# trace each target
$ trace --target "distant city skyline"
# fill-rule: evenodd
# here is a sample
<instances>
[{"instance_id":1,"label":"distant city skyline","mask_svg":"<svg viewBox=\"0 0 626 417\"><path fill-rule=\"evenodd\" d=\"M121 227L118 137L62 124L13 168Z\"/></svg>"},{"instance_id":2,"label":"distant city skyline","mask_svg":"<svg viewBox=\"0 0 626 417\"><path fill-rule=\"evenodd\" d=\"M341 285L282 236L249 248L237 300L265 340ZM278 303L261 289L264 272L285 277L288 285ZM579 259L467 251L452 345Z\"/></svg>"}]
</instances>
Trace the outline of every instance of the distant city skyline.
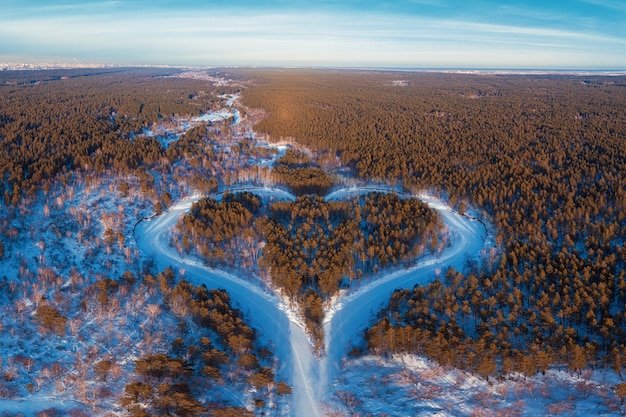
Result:
<instances>
[{"instance_id":1,"label":"distant city skyline","mask_svg":"<svg viewBox=\"0 0 626 417\"><path fill-rule=\"evenodd\" d=\"M387 2L321 0L316 2L274 0L261 2L243 0L218 3L211 1L190 0L183 3L166 0L79 1L75 0L2 0L0 19L0 62L47 62L122 65L225 66L279 66L424 68L553 69L557 70L626 69L626 3L619 0L519 1L404 0Z\"/></svg>"}]
</instances>

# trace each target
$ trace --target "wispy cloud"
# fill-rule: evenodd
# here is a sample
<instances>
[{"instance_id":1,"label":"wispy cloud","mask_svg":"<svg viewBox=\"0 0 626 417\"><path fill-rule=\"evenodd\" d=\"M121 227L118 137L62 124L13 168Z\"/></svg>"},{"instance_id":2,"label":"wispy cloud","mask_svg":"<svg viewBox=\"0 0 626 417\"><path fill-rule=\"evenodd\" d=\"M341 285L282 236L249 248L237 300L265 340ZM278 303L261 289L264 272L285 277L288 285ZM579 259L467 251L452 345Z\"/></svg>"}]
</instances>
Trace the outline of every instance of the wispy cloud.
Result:
<instances>
[{"instance_id":1,"label":"wispy cloud","mask_svg":"<svg viewBox=\"0 0 626 417\"><path fill-rule=\"evenodd\" d=\"M408 4L413 4L431 6L440 7L447 6L448 2L444 0L408 0Z\"/></svg>"},{"instance_id":2,"label":"wispy cloud","mask_svg":"<svg viewBox=\"0 0 626 417\"><path fill-rule=\"evenodd\" d=\"M585 3L610 9L621 12L622 13L626 13L626 3L620 0L579 0Z\"/></svg>"},{"instance_id":3,"label":"wispy cloud","mask_svg":"<svg viewBox=\"0 0 626 417\"><path fill-rule=\"evenodd\" d=\"M107 8L116 7L122 4L121 1L112 0L110 1L99 1L91 2L89 1L77 3L53 4L43 4L37 8L40 12L59 11L63 12L80 11L88 11L93 14L94 9L100 9Z\"/></svg>"},{"instance_id":4,"label":"wispy cloud","mask_svg":"<svg viewBox=\"0 0 626 417\"><path fill-rule=\"evenodd\" d=\"M388 14L363 10L276 10L210 8L205 6L192 10L172 10L159 7L141 9L141 13L117 1L88 2L85 7L78 4L47 5L59 13L44 13L7 18L0 15L0 54L15 54L25 50L29 54L77 56L86 59L134 63L227 64L246 65L337 65L426 66L484 66L517 67L540 66L559 67L590 66L602 62L603 66L626 67L626 38L596 31L551 24L548 16L531 24L504 18L511 14L521 14L530 19L542 10L518 9L510 5L494 12L499 17L498 24L470 17L461 19L442 14L436 17L416 13ZM446 5L450 3L435 0L406 0L426 5ZM98 13L88 12L98 7Z\"/></svg>"}]
</instances>

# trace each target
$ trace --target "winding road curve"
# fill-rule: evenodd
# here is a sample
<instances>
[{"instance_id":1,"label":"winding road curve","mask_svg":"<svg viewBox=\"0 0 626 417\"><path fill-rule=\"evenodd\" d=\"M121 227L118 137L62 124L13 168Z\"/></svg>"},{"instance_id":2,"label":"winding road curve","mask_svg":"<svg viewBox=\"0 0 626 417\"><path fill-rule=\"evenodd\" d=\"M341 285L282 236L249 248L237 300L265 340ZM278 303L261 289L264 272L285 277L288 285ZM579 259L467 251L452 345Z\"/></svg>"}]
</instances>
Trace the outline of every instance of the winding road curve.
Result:
<instances>
[{"instance_id":1,"label":"winding road curve","mask_svg":"<svg viewBox=\"0 0 626 417\"><path fill-rule=\"evenodd\" d=\"M451 266L461 270L469 258L478 256L485 244L486 236L485 228L480 222L460 215L436 199L422 195L415 195L439 213L450 231L450 244L439 256L424 258L411 268L387 274L370 280L347 292L327 311L324 326L326 354L321 360L312 353L311 346L301 324L292 310L260 280L245 280L227 272L210 268L197 260L181 257L176 250L169 245L171 229L182 214L189 211L193 202L198 201L202 196L191 197L179 202L162 215L141 221L134 230L138 247L145 255L151 257L159 268L172 267L185 271L185 279L198 284L203 283L210 287L219 287L228 291L232 299L250 320L253 327L260 328L265 336L270 338L280 362L279 374L288 376L293 389L292 399L289 414L295 416L324 416L322 405L328 394L329 383L340 370L341 363L351 342L358 342L359 335L396 288L403 288L432 281L436 276L437 270L444 270ZM372 191L391 192L395 190L383 186L346 188L334 191L326 196L326 200L335 200ZM294 201L296 196L280 189L255 187L239 187L236 191L253 191L278 199ZM411 195L398 193L406 197Z\"/></svg>"}]
</instances>

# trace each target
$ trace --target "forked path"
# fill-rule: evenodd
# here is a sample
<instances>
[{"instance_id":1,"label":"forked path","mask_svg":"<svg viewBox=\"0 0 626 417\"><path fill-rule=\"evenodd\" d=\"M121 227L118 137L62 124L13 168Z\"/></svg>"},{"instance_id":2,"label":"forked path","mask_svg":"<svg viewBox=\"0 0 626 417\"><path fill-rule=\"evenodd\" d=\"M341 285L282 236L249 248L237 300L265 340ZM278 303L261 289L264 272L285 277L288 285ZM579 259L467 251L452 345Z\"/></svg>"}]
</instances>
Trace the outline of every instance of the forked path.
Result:
<instances>
[{"instance_id":1,"label":"forked path","mask_svg":"<svg viewBox=\"0 0 626 417\"><path fill-rule=\"evenodd\" d=\"M136 243L144 255L151 256L159 268L172 267L185 271L185 279L198 284L203 283L210 287L222 288L228 291L231 298L246 315L253 326L262 329L262 333L271 340L275 353L280 360L279 374L288 375L293 389L290 416L323 416L322 403L326 399L329 381L339 372L341 363L351 342L357 342L362 331L395 289L411 287L417 283L424 283L434 280L437 270L444 270L451 266L460 270L468 259L478 255L485 244L486 234L483 225L479 222L460 215L438 200L427 196L415 195L439 212L450 232L450 245L443 250L441 254L424 258L413 267L372 279L347 292L327 311L324 327L327 354L320 360L313 354L311 346L301 324L294 313L268 288L260 281L245 280L226 272L210 268L199 261L183 257L169 244L171 230L180 216L189 211L193 202L199 200L200 196L193 197L180 201L163 214L138 224L135 233ZM389 192L394 191L386 187L354 187L336 191L326 196L326 200L335 200L372 191ZM269 188L247 187L238 189L258 192L281 199L295 200L295 196L283 190Z\"/></svg>"},{"instance_id":2,"label":"forked path","mask_svg":"<svg viewBox=\"0 0 626 417\"><path fill-rule=\"evenodd\" d=\"M439 273L444 273L451 266L461 271L469 259L479 256L486 242L487 235L484 225L478 221L461 215L439 200L430 196L405 194L404 197L416 197L428 204L430 208L438 212L448 229L450 245L437 256L429 256L419 259L414 266L371 279L345 293L330 309L326 314L324 324L325 347L327 354L322 363L320 389L328 386L328 382L340 371L342 360L346 355L352 343L358 343L363 331L372 321L377 313L389 299L392 293L399 288L411 288L416 284L425 284L434 280ZM351 195L357 195L372 191L390 192L388 188L363 187L339 190L327 196L326 200L339 200Z\"/></svg>"}]
</instances>

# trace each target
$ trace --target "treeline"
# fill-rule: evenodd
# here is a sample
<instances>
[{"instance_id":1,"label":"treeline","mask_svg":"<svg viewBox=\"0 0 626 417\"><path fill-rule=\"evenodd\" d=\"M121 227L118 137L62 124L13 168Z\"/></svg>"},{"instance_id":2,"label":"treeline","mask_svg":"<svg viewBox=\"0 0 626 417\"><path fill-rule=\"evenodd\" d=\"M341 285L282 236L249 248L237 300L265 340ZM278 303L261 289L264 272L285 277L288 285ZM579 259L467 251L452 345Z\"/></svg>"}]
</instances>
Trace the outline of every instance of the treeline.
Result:
<instances>
[{"instance_id":1,"label":"treeline","mask_svg":"<svg viewBox=\"0 0 626 417\"><path fill-rule=\"evenodd\" d=\"M498 351L498 370L523 369L520 360L503 360L516 357L516 349L525 359L537 351L546 353L549 363L567 363L581 351L588 367L622 357L626 351L624 336L624 268L626 232L626 119L626 79L619 77L472 75L354 72L330 72L295 70L278 73L255 71L253 75L264 81L244 94L245 105L265 108L270 115L255 127L273 137L293 137L310 147L335 153L359 177L402 181L404 186L416 190L427 188L443 191L457 207L471 205L483 211L484 218L495 224L502 256L482 271L465 275L455 286L454 279L439 290L434 288L414 289L429 293L419 304L433 317L416 326L421 329L420 341L406 342L408 346L441 346L458 338L475 351L475 358L493 358ZM403 324L413 323L409 308L400 310L400 316L388 324L398 333L404 330ZM414 292L395 296L408 304ZM458 355L454 363L462 368L465 355ZM444 303L435 294L455 295ZM465 367L475 367L468 358ZM441 348L447 356L451 349ZM388 349L400 349L392 343Z\"/></svg>"},{"instance_id":2,"label":"treeline","mask_svg":"<svg viewBox=\"0 0 626 417\"><path fill-rule=\"evenodd\" d=\"M180 158L185 158L191 161L190 163L196 166L200 166L202 157L213 158L215 157L215 153L212 149L207 149L207 139L209 136L206 126L202 125L190 129L182 135L175 141L170 144L165 152L165 156L172 162Z\"/></svg>"},{"instance_id":3,"label":"treeline","mask_svg":"<svg viewBox=\"0 0 626 417\"><path fill-rule=\"evenodd\" d=\"M334 184L333 178L324 170L317 166L315 166L310 158L300 152L288 148L285 154L277 162L277 166L271 170L276 178L277 182L286 184L296 195L315 194L323 196Z\"/></svg>"},{"instance_id":4,"label":"treeline","mask_svg":"<svg viewBox=\"0 0 626 417\"><path fill-rule=\"evenodd\" d=\"M326 201L321 197L314 195L299 196L295 202L278 202L264 205L260 198L249 192L238 193L225 193L220 201L210 198L203 199L193 205L191 210L178 224L179 235L175 238L184 252L194 251L212 264L247 267L258 265L287 296L300 302L303 315L307 321L307 327L321 344L322 338L323 301L353 281L376 272L381 268L408 263L426 252L436 252L445 242L444 227L437 214L416 198L404 199L393 193L372 193L343 202Z\"/></svg>"},{"instance_id":5,"label":"treeline","mask_svg":"<svg viewBox=\"0 0 626 417\"><path fill-rule=\"evenodd\" d=\"M259 265L268 271L274 283L284 290L288 296L299 301L306 326L321 352L323 344L323 302L353 281L376 272L382 267L401 264L414 259L428 250L434 251L438 244L438 236L443 228L438 216L425 204L415 198L403 199L394 194L371 193L361 198L345 202L327 202L317 196L301 196L294 202L278 202L273 204L268 218L261 219L260 224L266 242Z\"/></svg>"},{"instance_id":6,"label":"treeline","mask_svg":"<svg viewBox=\"0 0 626 417\"><path fill-rule=\"evenodd\" d=\"M220 100L216 93L232 89L228 87L212 88L203 81L166 77L177 74L177 70L128 69L124 70L84 70L16 72L0 72L0 178L0 194L5 205L17 204L25 193L34 194L45 180L75 169L99 171L110 168L126 172L143 165L157 163L164 155L164 149L157 140L134 135L155 122L182 116L199 114ZM174 158L174 152L167 155Z\"/></svg>"},{"instance_id":7,"label":"treeline","mask_svg":"<svg viewBox=\"0 0 626 417\"><path fill-rule=\"evenodd\" d=\"M192 249L211 264L232 265L243 266L238 263L244 261L241 257L242 251L253 247L258 238L258 234L255 228L255 217L260 211L262 202L259 197L249 192L237 193L226 192L218 202L212 198L205 198L193 204L191 209L178 224L177 228L182 237L181 242L182 248L186 253L190 253Z\"/></svg>"},{"instance_id":8,"label":"treeline","mask_svg":"<svg viewBox=\"0 0 626 417\"><path fill-rule=\"evenodd\" d=\"M337 290L343 278L354 266L351 252L354 237L348 232L348 203L325 202L321 196L301 196L294 202L279 202L272 204L269 217L262 222L262 231L266 241L260 265L269 271L274 282L292 298L297 299L301 293L310 287L325 298ZM356 225L352 229L357 230Z\"/></svg>"},{"instance_id":9,"label":"treeline","mask_svg":"<svg viewBox=\"0 0 626 417\"><path fill-rule=\"evenodd\" d=\"M270 270L275 280L292 298L312 287L325 299L331 296L343 285L348 285L350 281L372 273L376 273L379 269L414 259L428 250L433 251L438 247L439 237L443 227L436 213L428 208L426 204L414 198L403 199L392 193L374 193L344 202L324 201L320 196L301 196L294 202L276 202L271 207L271 212L263 227L266 244L260 264Z\"/></svg>"},{"instance_id":10,"label":"treeline","mask_svg":"<svg viewBox=\"0 0 626 417\"><path fill-rule=\"evenodd\" d=\"M483 300L484 285L474 274L468 277L449 269L444 282L438 280L424 287L416 287L411 290L398 290L393 295L388 306L379 313L378 321L365 332L367 351L384 355L394 352L421 354L437 361L444 366L452 366L473 372L487 378L493 376L519 372L529 375L544 372L554 365L563 365L570 371L579 375L588 367L612 369L621 375L625 353L623 348L624 330L613 322L607 322L601 332L606 339L602 341L592 341L583 316L584 301L579 300L572 306L579 324L567 323L573 318L552 317L549 310L547 296L543 294L540 301L530 297L530 302L546 306L539 314L529 312L528 301L521 291L509 287L508 292L499 290L497 298L492 295ZM607 332L616 332L610 337Z\"/></svg>"},{"instance_id":11,"label":"treeline","mask_svg":"<svg viewBox=\"0 0 626 417\"><path fill-rule=\"evenodd\" d=\"M394 193L375 192L343 202L326 201L321 197L314 195L299 196L295 202L276 202L265 205L260 197L250 192L227 193L219 200L209 197L194 203L190 211L177 225L181 249L187 252L193 251L213 264L240 266L242 254L246 254L252 247L257 248L260 241L264 241L259 267L269 272L275 284L284 290L289 297L297 300L309 287L326 299L350 282L389 266L411 261L425 252L436 252L445 241L444 227L437 214L424 203L414 198L401 198ZM250 252L256 257L258 249Z\"/></svg>"}]
</instances>

